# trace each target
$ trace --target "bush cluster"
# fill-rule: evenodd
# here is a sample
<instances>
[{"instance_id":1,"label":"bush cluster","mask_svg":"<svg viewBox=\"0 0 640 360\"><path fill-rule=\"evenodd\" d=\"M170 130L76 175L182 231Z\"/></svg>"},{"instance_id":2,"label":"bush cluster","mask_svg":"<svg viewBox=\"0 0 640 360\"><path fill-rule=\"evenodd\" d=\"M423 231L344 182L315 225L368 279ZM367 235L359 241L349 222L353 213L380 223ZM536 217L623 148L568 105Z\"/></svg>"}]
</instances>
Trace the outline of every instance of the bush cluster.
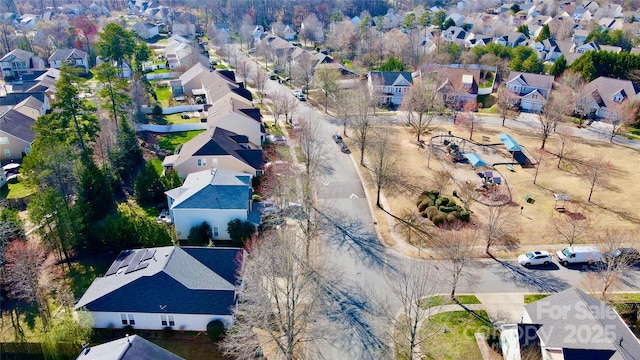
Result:
<instances>
[{"instance_id":1,"label":"bush cluster","mask_svg":"<svg viewBox=\"0 0 640 360\"><path fill-rule=\"evenodd\" d=\"M416 205L422 217L431 220L437 227L449 223L454 222L459 220L467 222L469 221L470 215L468 211L456 203L453 199L446 197L440 197L439 191L433 190L429 191L423 191L418 197L416 201Z\"/></svg>"}]
</instances>

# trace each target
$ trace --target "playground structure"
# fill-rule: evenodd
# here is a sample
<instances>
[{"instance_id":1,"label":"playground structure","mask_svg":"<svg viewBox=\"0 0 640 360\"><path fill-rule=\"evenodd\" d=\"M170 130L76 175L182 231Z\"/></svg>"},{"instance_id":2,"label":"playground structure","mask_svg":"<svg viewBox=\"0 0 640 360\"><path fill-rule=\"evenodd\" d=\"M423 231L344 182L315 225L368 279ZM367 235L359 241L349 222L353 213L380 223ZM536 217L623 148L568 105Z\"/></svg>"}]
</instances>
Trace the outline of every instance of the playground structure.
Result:
<instances>
[{"instance_id":1,"label":"playground structure","mask_svg":"<svg viewBox=\"0 0 640 360\"><path fill-rule=\"evenodd\" d=\"M501 166L510 171L516 171L515 165L524 168L535 166L531 156L526 155L527 150L508 134L498 134L501 143L480 143L450 134L442 133L430 139L430 146L439 162L459 187L463 185L472 185L474 189L473 199L488 206L496 206L511 202L511 194L508 184L496 166ZM483 142L488 142L487 137L483 137Z\"/></svg>"}]
</instances>

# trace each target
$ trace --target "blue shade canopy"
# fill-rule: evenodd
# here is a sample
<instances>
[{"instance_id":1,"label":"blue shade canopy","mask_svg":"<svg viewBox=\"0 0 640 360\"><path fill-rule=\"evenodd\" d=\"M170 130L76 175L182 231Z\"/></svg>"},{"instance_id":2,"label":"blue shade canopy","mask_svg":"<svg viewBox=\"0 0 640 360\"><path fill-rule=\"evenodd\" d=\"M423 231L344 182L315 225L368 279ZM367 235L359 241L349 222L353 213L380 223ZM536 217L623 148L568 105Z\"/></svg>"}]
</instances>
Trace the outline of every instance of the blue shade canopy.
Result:
<instances>
[{"instance_id":1,"label":"blue shade canopy","mask_svg":"<svg viewBox=\"0 0 640 360\"><path fill-rule=\"evenodd\" d=\"M477 154L473 153L466 153L462 155L464 155L474 167L479 166L485 166L488 164L480 158Z\"/></svg>"},{"instance_id":2,"label":"blue shade canopy","mask_svg":"<svg viewBox=\"0 0 640 360\"><path fill-rule=\"evenodd\" d=\"M508 151L521 151L522 147L508 134L498 134L497 136L506 147L507 147Z\"/></svg>"}]
</instances>

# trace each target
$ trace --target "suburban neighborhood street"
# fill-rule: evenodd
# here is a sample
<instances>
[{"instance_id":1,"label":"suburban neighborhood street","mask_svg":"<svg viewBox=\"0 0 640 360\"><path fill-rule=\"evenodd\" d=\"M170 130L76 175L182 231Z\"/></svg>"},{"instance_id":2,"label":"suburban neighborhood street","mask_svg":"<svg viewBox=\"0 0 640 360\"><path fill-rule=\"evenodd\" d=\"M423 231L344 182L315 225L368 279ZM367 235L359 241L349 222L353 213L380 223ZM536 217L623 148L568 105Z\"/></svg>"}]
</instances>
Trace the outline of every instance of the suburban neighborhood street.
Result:
<instances>
[{"instance_id":1,"label":"suburban neighborhood street","mask_svg":"<svg viewBox=\"0 0 640 360\"><path fill-rule=\"evenodd\" d=\"M450 278L450 263L444 260L421 260L405 256L394 248L386 247L377 236L375 221L361 181L357 165L358 159L351 154L343 153L330 137L336 133L342 133L342 124L335 119L314 108L307 102L300 102L292 115L293 120L303 118L314 121L321 121L323 137L330 161L318 180L317 199L319 210L328 222L330 230L323 234L322 240L327 245L325 252L326 265L340 277L339 288L334 290L343 313L336 320L348 325L341 328L331 324L336 329L328 339L323 339L316 346L324 358L376 359L384 335L384 326L377 326L381 303L400 305L388 289L388 281L398 275L398 270L409 267L412 262L421 262L429 267L430 273L437 277L436 293L447 294L451 291ZM585 265L566 268L555 263L545 267L535 268L524 268L514 259L476 259L464 269L465 275L457 287L456 294L518 294L556 292L572 287L585 285L585 274L598 269ZM606 124L598 124L584 129L576 129L574 135L599 140L607 140ZM636 267L626 272L619 291L632 291L640 287L640 270ZM536 126L535 115L525 114L517 119L506 121L506 127L531 128ZM268 80L265 90L268 98L279 92L292 92L289 88L273 80ZM482 116L482 122L491 126L500 126L502 119L492 116ZM639 143L617 136L614 142L629 146L638 147ZM252 71L256 71L255 62L251 61ZM435 120L447 122L443 117Z\"/></svg>"}]
</instances>

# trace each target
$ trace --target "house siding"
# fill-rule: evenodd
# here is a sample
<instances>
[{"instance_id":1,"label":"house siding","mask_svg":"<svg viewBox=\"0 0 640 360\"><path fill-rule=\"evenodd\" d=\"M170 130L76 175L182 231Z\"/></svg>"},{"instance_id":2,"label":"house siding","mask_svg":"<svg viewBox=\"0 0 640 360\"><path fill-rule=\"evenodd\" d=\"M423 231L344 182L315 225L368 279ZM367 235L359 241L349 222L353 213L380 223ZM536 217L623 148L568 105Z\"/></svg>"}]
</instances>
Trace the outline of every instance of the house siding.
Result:
<instances>
[{"instance_id":1,"label":"house siding","mask_svg":"<svg viewBox=\"0 0 640 360\"><path fill-rule=\"evenodd\" d=\"M191 173L208 169L213 167L229 170L247 173L256 176L256 169L245 163L230 155L214 156L197 156L195 155L190 157L180 164L175 166L175 170L184 178ZM205 166L197 166L197 159L206 159L207 162ZM214 166L214 160L218 163Z\"/></svg>"},{"instance_id":2,"label":"house siding","mask_svg":"<svg viewBox=\"0 0 640 360\"><path fill-rule=\"evenodd\" d=\"M247 220L248 213L247 209L182 209L178 208L171 211L172 220L175 225L177 235L179 239L186 239L192 227L199 225L203 222L207 222L213 228L218 227L218 236L213 238L217 240L231 240L227 230L227 226L230 221L235 219L239 219L243 221Z\"/></svg>"},{"instance_id":3,"label":"house siding","mask_svg":"<svg viewBox=\"0 0 640 360\"><path fill-rule=\"evenodd\" d=\"M5 160L22 160L22 153L30 152L31 144L14 136L0 130L0 159ZM9 150L11 156L5 156L5 150ZM5 144L6 141L9 144Z\"/></svg>"},{"instance_id":4,"label":"house siding","mask_svg":"<svg viewBox=\"0 0 640 360\"><path fill-rule=\"evenodd\" d=\"M165 327L161 323L161 315L173 315L175 323L174 330L195 331L205 331L208 323L215 320L220 320L229 325L233 324L234 320L231 315L192 314L153 313L141 313L121 312L123 313L78 311L78 314L89 314L94 320L94 328L124 328L121 319L121 314L134 314L135 324L131 326L136 329L161 330Z\"/></svg>"}]
</instances>

